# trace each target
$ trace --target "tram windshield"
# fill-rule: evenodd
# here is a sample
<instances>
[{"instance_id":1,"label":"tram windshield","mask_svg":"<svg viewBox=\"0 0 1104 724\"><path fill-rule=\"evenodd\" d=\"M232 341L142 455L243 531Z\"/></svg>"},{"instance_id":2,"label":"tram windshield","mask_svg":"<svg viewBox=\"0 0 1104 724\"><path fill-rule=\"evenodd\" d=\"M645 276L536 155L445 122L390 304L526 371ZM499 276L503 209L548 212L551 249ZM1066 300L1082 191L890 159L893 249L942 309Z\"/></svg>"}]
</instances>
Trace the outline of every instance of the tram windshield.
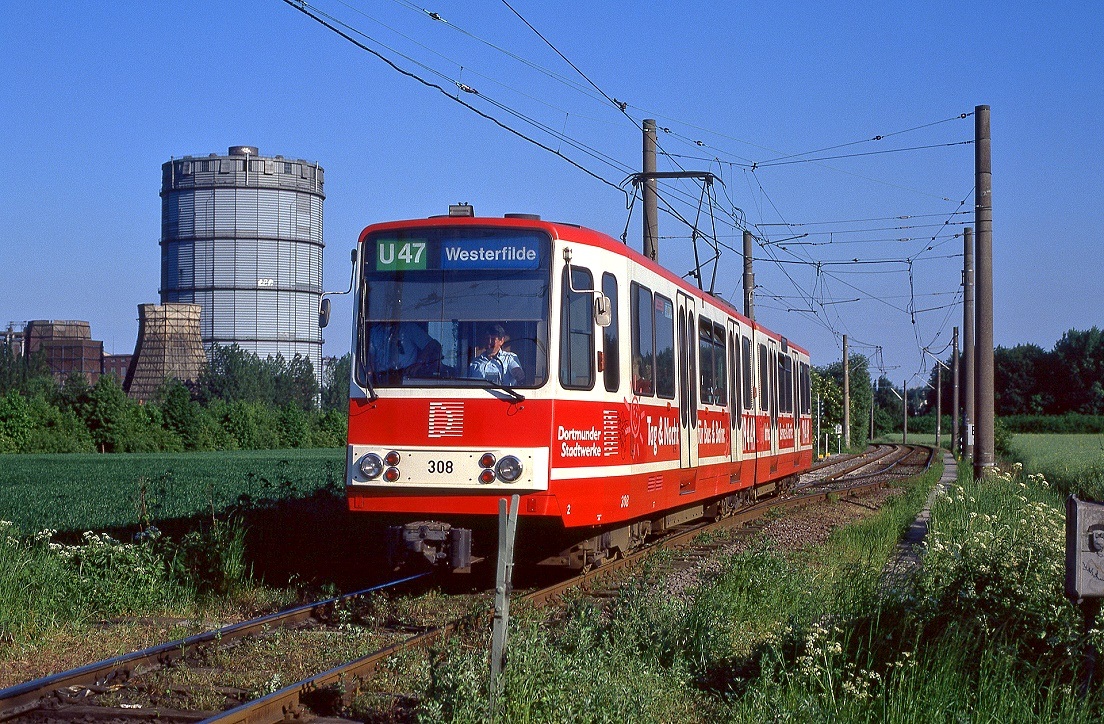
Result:
<instances>
[{"instance_id":1,"label":"tram windshield","mask_svg":"<svg viewBox=\"0 0 1104 724\"><path fill-rule=\"evenodd\" d=\"M551 238L540 231L494 228L454 227L413 229L378 233L365 238L357 325L356 376L360 384L373 387L482 386L533 388L543 385L548 375L548 335Z\"/></svg>"}]
</instances>

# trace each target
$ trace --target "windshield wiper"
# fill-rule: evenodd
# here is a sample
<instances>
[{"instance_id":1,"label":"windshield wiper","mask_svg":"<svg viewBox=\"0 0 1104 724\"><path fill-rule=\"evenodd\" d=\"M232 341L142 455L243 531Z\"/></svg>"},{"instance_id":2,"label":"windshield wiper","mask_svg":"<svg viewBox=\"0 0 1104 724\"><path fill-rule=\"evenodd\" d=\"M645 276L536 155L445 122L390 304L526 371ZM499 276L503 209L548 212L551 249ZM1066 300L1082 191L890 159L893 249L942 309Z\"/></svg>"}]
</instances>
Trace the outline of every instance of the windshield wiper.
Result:
<instances>
[{"instance_id":1,"label":"windshield wiper","mask_svg":"<svg viewBox=\"0 0 1104 724\"><path fill-rule=\"evenodd\" d=\"M487 387L503 391L508 395L516 402L521 402L525 400L525 397L514 389L513 387L489 380L483 379L477 380L483 383Z\"/></svg>"}]
</instances>

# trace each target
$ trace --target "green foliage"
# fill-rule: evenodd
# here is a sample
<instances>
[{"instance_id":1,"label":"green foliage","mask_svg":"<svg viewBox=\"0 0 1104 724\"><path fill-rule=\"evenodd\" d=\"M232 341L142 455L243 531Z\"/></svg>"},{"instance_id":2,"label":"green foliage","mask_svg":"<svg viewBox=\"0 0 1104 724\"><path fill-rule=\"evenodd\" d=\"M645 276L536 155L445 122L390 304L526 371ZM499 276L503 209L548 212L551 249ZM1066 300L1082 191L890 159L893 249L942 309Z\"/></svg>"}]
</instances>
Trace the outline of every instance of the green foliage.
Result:
<instances>
[{"instance_id":1,"label":"green foliage","mask_svg":"<svg viewBox=\"0 0 1104 724\"><path fill-rule=\"evenodd\" d=\"M1095 326L1086 331L1068 330L1049 352L1033 344L1023 344L1008 348L997 347L994 351L995 412L999 416L1022 415L1056 415L1070 413L1089 415L1104 415L1104 332ZM944 405L949 404L949 379L943 393Z\"/></svg>"},{"instance_id":2,"label":"green foliage","mask_svg":"<svg viewBox=\"0 0 1104 724\"><path fill-rule=\"evenodd\" d=\"M42 453L87 452L92 450L92 439L82 421L72 411L59 409L40 396L26 398L13 391L0 398L0 453Z\"/></svg>"},{"instance_id":3,"label":"green foliage","mask_svg":"<svg viewBox=\"0 0 1104 724\"><path fill-rule=\"evenodd\" d=\"M862 448L869 437L869 413L873 394L867 357L851 353L849 363L851 443L853 448ZM812 396L815 404L819 390L822 407L821 430L830 430L837 424L843 424L843 365L842 360L813 370Z\"/></svg>"},{"instance_id":4,"label":"green foliage","mask_svg":"<svg viewBox=\"0 0 1104 724\"><path fill-rule=\"evenodd\" d=\"M85 532L78 544L69 545L52 541L54 530L44 530L24 538L10 521L0 521L0 641L26 641L52 628L73 622L166 609L189 599L188 591L171 578L168 564L154 540L139 543L122 543L106 535Z\"/></svg>"},{"instance_id":5,"label":"green foliage","mask_svg":"<svg viewBox=\"0 0 1104 724\"><path fill-rule=\"evenodd\" d=\"M213 520L210 526L186 533L179 543L172 547L172 570L175 579L184 582L199 594L225 595L238 589L248 580L249 572L246 562L245 527L239 520L232 518L227 521Z\"/></svg>"},{"instance_id":6,"label":"green foliage","mask_svg":"<svg viewBox=\"0 0 1104 724\"><path fill-rule=\"evenodd\" d=\"M279 407L291 402L306 410L315 410L319 387L312 364L307 358L297 354L289 361L279 355L263 359L234 345L226 346L215 345L209 352L209 361L196 385L196 393L200 401L208 404L215 400L250 403Z\"/></svg>"},{"instance_id":7,"label":"green foliage","mask_svg":"<svg viewBox=\"0 0 1104 724\"><path fill-rule=\"evenodd\" d=\"M346 353L333 364L326 372L324 376L322 391L322 409L327 411L336 410L347 411L349 398L351 373L352 357L351 353Z\"/></svg>"},{"instance_id":8,"label":"green foliage","mask_svg":"<svg viewBox=\"0 0 1104 724\"><path fill-rule=\"evenodd\" d=\"M1024 648L1022 653L1039 662L1045 656L1060 660L1068 656L1079 635L1079 618L1063 596L1064 556L1064 510L1043 474L1022 475L1022 467L1018 463L1010 473L996 473L978 481L963 480L938 499L933 510L921 587L921 612L936 629L949 621L966 619L990 635L999 633Z\"/></svg>"}]
</instances>

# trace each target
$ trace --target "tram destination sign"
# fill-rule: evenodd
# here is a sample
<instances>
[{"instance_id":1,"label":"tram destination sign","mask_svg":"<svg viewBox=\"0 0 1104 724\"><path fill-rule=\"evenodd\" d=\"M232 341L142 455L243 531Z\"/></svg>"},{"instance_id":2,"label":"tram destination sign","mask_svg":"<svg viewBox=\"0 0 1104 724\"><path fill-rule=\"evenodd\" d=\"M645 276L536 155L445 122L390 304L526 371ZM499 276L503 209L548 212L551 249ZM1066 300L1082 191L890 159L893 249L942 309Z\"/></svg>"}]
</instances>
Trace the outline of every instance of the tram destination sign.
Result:
<instances>
[{"instance_id":1,"label":"tram destination sign","mask_svg":"<svg viewBox=\"0 0 1104 724\"><path fill-rule=\"evenodd\" d=\"M540 265L540 256L538 250L531 237L517 239L501 238L466 240L450 240L443 242L441 249L441 268L450 270L465 269L538 269Z\"/></svg>"},{"instance_id":2,"label":"tram destination sign","mask_svg":"<svg viewBox=\"0 0 1104 724\"><path fill-rule=\"evenodd\" d=\"M542 264L542 239L529 235L497 235L492 237L451 239L382 237L375 240L375 271L422 271L435 269L450 270L538 270Z\"/></svg>"}]
</instances>

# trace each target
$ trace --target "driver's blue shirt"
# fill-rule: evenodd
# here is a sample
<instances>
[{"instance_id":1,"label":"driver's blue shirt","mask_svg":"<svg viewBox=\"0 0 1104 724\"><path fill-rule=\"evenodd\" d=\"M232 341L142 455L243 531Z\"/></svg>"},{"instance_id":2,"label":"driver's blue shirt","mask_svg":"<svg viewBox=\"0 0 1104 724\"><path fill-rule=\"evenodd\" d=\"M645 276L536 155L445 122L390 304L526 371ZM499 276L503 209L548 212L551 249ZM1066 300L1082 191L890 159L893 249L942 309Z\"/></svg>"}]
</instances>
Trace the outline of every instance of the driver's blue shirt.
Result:
<instances>
[{"instance_id":1,"label":"driver's blue shirt","mask_svg":"<svg viewBox=\"0 0 1104 724\"><path fill-rule=\"evenodd\" d=\"M489 356L485 353L479 355L471 363L469 367L469 376L482 378L489 381L509 386L516 386L522 382L523 371L517 355L501 349L495 356Z\"/></svg>"}]
</instances>

